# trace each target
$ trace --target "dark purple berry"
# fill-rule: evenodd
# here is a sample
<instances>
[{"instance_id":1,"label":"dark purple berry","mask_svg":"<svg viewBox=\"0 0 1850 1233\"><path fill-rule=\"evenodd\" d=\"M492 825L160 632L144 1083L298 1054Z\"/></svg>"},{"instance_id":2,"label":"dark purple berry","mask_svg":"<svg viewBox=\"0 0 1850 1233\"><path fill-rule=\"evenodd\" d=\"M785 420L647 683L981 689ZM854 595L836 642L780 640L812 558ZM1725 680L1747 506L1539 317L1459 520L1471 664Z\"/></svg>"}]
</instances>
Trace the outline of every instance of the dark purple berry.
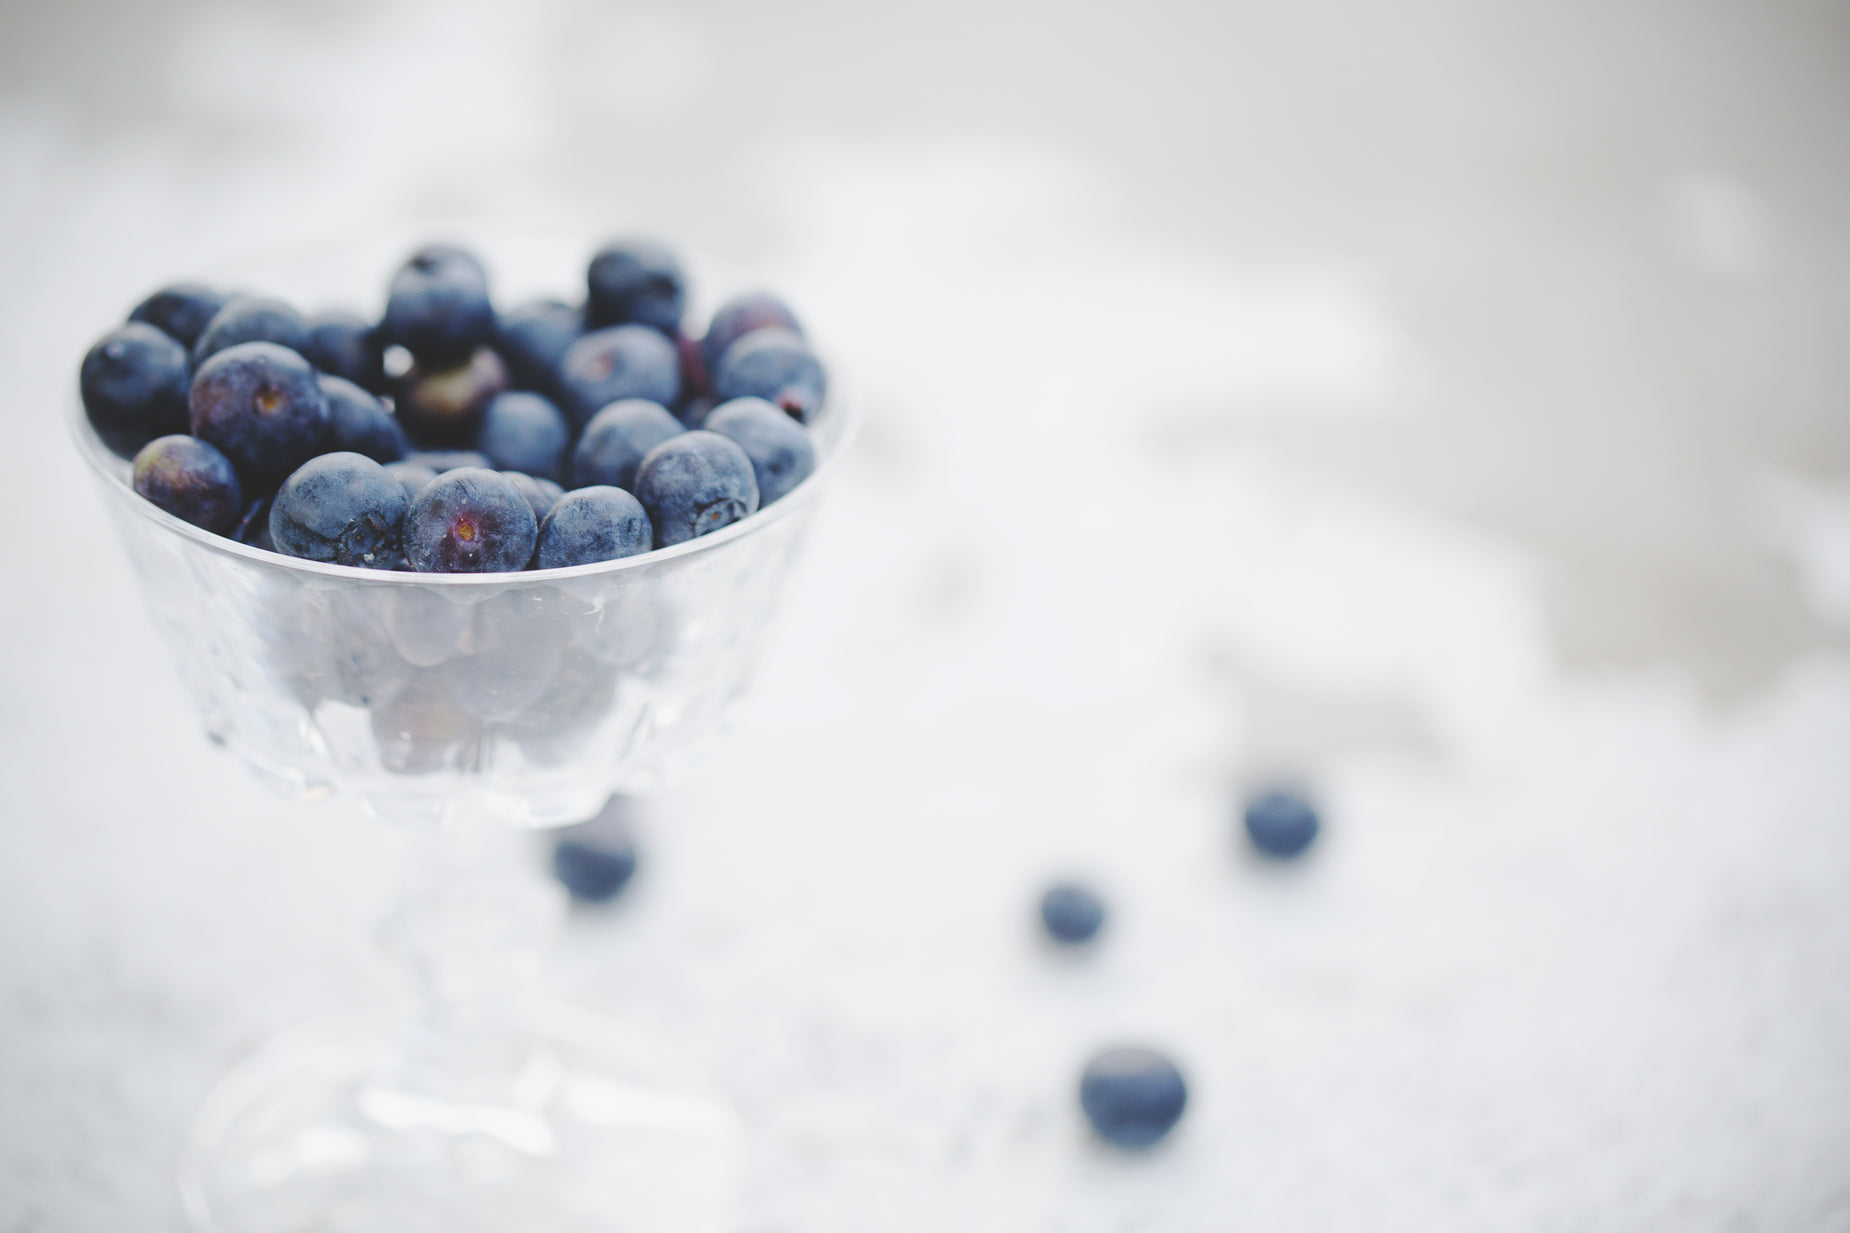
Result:
<instances>
[{"instance_id":1,"label":"dark purple berry","mask_svg":"<svg viewBox=\"0 0 1850 1233\"><path fill-rule=\"evenodd\" d=\"M801 336L803 331L796 317L782 300L768 293L756 292L737 296L727 301L714 315L700 346L700 355L709 374L718 366L720 359L733 342L756 330L771 327L789 330Z\"/></svg>"},{"instance_id":2,"label":"dark purple berry","mask_svg":"<svg viewBox=\"0 0 1850 1233\"><path fill-rule=\"evenodd\" d=\"M217 447L232 461L247 484L262 488L282 479L319 451L330 415L317 372L301 354L270 342L246 342L213 354L195 373L189 399L192 433Z\"/></svg>"},{"instance_id":3,"label":"dark purple berry","mask_svg":"<svg viewBox=\"0 0 1850 1233\"><path fill-rule=\"evenodd\" d=\"M191 379L186 349L179 342L153 325L134 321L101 338L87 353L80 368L80 393L88 420L106 447L124 458L131 458L152 439L187 430L187 398Z\"/></svg>"},{"instance_id":4,"label":"dark purple berry","mask_svg":"<svg viewBox=\"0 0 1850 1233\"><path fill-rule=\"evenodd\" d=\"M511 391L498 394L486 407L475 445L495 469L517 471L558 482L564 480L566 456L573 430L572 422L548 399L537 392Z\"/></svg>"},{"instance_id":5,"label":"dark purple berry","mask_svg":"<svg viewBox=\"0 0 1850 1233\"><path fill-rule=\"evenodd\" d=\"M307 323L308 335L307 356L323 373L339 377L375 394L385 392L384 347L376 327L352 312L330 310L311 317Z\"/></svg>"},{"instance_id":6,"label":"dark purple berry","mask_svg":"<svg viewBox=\"0 0 1850 1233\"><path fill-rule=\"evenodd\" d=\"M772 328L759 329L735 341L723 354L713 374L713 393L722 403L743 397L759 397L777 406L800 423L807 423L821 407L826 393L826 378L821 365L800 336L790 329Z\"/></svg>"},{"instance_id":7,"label":"dark purple berry","mask_svg":"<svg viewBox=\"0 0 1850 1233\"><path fill-rule=\"evenodd\" d=\"M665 547L711 533L751 514L758 508L758 491L751 462L740 447L728 438L710 431L685 432L658 445L644 458L636 473L634 492L650 517L657 547Z\"/></svg>"},{"instance_id":8,"label":"dark purple berry","mask_svg":"<svg viewBox=\"0 0 1850 1233\"><path fill-rule=\"evenodd\" d=\"M629 799L617 795L595 818L561 831L555 841L552 860L553 873L574 899L582 903L603 903L612 899L630 882L637 864L637 848L628 818Z\"/></svg>"},{"instance_id":9,"label":"dark purple berry","mask_svg":"<svg viewBox=\"0 0 1850 1233\"><path fill-rule=\"evenodd\" d=\"M1076 944L1091 940L1103 925L1106 914L1105 902L1089 887L1076 883L1060 883L1049 888L1042 897L1039 909L1043 925L1049 935L1061 943Z\"/></svg>"},{"instance_id":10,"label":"dark purple berry","mask_svg":"<svg viewBox=\"0 0 1850 1233\"><path fill-rule=\"evenodd\" d=\"M507 478L491 470L464 467L438 476L416 496L405 519L404 554L419 572L506 572L524 569L533 555L538 523L527 500Z\"/></svg>"},{"instance_id":11,"label":"dark purple berry","mask_svg":"<svg viewBox=\"0 0 1850 1233\"><path fill-rule=\"evenodd\" d=\"M348 451L363 454L383 464L401 460L412 450L409 438L385 404L376 396L349 380L323 372L319 381L329 409L329 422L323 448L329 451Z\"/></svg>"},{"instance_id":12,"label":"dark purple berry","mask_svg":"<svg viewBox=\"0 0 1850 1233\"><path fill-rule=\"evenodd\" d=\"M251 342L268 342L306 356L309 339L306 322L298 311L282 300L251 296L234 296L225 302L200 333L193 346L192 358L196 369L213 356L230 347Z\"/></svg>"},{"instance_id":13,"label":"dark purple berry","mask_svg":"<svg viewBox=\"0 0 1850 1233\"><path fill-rule=\"evenodd\" d=\"M581 426L609 403L638 397L670 407L679 399L681 384L679 357L673 343L662 333L647 326L632 324L611 327L587 334L569 346L561 362L558 375L558 389L562 408Z\"/></svg>"},{"instance_id":14,"label":"dark purple berry","mask_svg":"<svg viewBox=\"0 0 1850 1233\"><path fill-rule=\"evenodd\" d=\"M682 424L660 404L642 399L627 399L610 404L598 412L585 427L571 458L571 483L576 487L607 485L633 490L637 467L650 450L685 431Z\"/></svg>"},{"instance_id":15,"label":"dark purple berry","mask_svg":"<svg viewBox=\"0 0 1850 1233\"><path fill-rule=\"evenodd\" d=\"M1147 1048L1123 1047L1102 1051L1089 1062L1082 1075L1079 1097L1082 1110L1098 1135L1113 1146L1129 1150L1143 1150L1160 1141L1179 1121L1187 1101L1186 1085L1178 1068L1164 1056Z\"/></svg>"},{"instance_id":16,"label":"dark purple berry","mask_svg":"<svg viewBox=\"0 0 1850 1233\"><path fill-rule=\"evenodd\" d=\"M177 434L158 438L144 446L134 457L132 483L137 494L184 521L221 535L233 532L243 510L241 485L230 461L210 444L189 435Z\"/></svg>"},{"instance_id":17,"label":"dark purple berry","mask_svg":"<svg viewBox=\"0 0 1850 1233\"><path fill-rule=\"evenodd\" d=\"M798 485L815 470L816 452L804 429L780 409L758 398L744 398L721 404L706 417L702 428L725 435L739 445L750 459L758 485L760 509L771 504Z\"/></svg>"},{"instance_id":18,"label":"dark purple berry","mask_svg":"<svg viewBox=\"0 0 1850 1233\"><path fill-rule=\"evenodd\" d=\"M1305 797L1294 791L1274 788L1256 795L1245 806L1243 821L1249 840L1257 850L1267 856L1279 859L1292 859L1303 853L1316 838L1319 830L1319 820L1315 809Z\"/></svg>"},{"instance_id":19,"label":"dark purple berry","mask_svg":"<svg viewBox=\"0 0 1850 1233\"><path fill-rule=\"evenodd\" d=\"M527 302L499 316L495 346L507 363L514 387L551 394L555 386L555 374L566 351L584 332L584 315L582 309L554 300L537 300Z\"/></svg>"},{"instance_id":20,"label":"dark purple berry","mask_svg":"<svg viewBox=\"0 0 1850 1233\"><path fill-rule=\"evenodd\" d=\"M270 533L277 550L299 558L372 569L391 569L397 564L407 502L401 484L374 459L352 451L322 454L297 469L282 485L271 504Z\"/></svg>"},{"instance_id":21,"label":"dark purple berry","mask_svg":"<svg viewBox=\"0 0 1850 1233\"><path fill-rule=\"evenodd\" d=\"M678 260L667 247L647 239L631 239L608 244L593 257L587 272L587 317L593 328L632 323L646 325L670 335L678 329L685 306L685 278Z\"/></svg>"},{"instance_id":22,"label":"dark purple berry","mask_svg":"<svg viewBox=\"0 0 1850 1233\"><path fill-rule=\"evenodd\" d=\"M653 537L649 519L638 499L620 488L600 485L579 488L563 496L552 508L540 525L534 564L539 569L561 568L621 558L650 551Z\"/></svg>"},{"instance_id":23,"label":"dark purple berry","mask_svg":"<svg viewBox=\"0 0 1850 1233\"><path fill-rule=\"evenodd\" d=\"M421 364L441 368L461 364L479 347L491 341L496 328L485 269L474 256L454 246L431 245L415 252L392 279L386 311L380 328L383 341L406 347Z\"/></svg>"},{"instance_id":24,"label":"dark purple berry","mask_svg":"<svg viewBox=\"0 0 1850 1233\"><path fill-rule=\"evenodd\" d=\"M175 284L155 292L137 306L130 314L130 320L155 326L189 349L194 345L198 337L229 297L225 294L197 284Z\"/></svg>"}]
</instances>

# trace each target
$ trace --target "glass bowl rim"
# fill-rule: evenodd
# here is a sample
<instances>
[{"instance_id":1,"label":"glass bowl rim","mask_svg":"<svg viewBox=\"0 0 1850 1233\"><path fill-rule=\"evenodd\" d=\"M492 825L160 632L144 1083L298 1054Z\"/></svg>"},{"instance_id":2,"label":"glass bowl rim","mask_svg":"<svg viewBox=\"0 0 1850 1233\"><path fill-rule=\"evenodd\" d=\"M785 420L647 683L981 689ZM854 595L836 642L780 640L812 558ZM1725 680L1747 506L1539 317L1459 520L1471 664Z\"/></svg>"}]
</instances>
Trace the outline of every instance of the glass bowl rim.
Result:
<instances>
[{"instance_id":1,"label":"glass bowl rim","mask_svg":"<svg viewBox=\"0 0 1850 1233\"><path fill-rule=\"evenodd\" d=\"M475 573L455 573L378 570L315 561L257 548L186 522L136 493L128 474L132 464L104 446L91 424L79 398L70 399L66 422L80 454L116 500L159 527L209 551L264 566L347 582L391 586L494 587L610 576L721 548L773 523L809 504L849 451L860 424L853 400L843 397L839 366L827 359L831 392L819 415L835 422L833 440L826 453L819 447L817 465L810 475L778 500L717 531L678 544L612 560L570 567Z\"/></svg>"}]
</instances>

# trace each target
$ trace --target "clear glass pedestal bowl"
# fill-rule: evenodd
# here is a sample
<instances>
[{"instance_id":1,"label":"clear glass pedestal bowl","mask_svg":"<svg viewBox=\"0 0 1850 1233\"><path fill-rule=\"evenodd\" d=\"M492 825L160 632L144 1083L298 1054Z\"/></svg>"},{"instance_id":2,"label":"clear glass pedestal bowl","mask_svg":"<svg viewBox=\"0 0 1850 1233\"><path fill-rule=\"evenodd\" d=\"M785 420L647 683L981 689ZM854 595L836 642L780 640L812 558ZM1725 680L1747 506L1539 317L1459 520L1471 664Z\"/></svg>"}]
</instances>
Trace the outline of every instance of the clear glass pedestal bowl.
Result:
<instances>
[{"instance_id":1,"label":"clear glass pedestal bowl","mask_svg":"<svg viewBox=\"0 0 1850 1233\"><path fill-rule=\"evenodd\" d=\"M810 425L820 458L816 473L776 504L705 538L641 556L574 569L491 575L428 575L354 570L285 558L196 529L144 501L127 485L128 465L104 449L77 412L72 422L154 618L210 738L274 786L303 799L339 792L416 834L420 852L385 936L411 975L412 1008L348 1015L286 1034L232 1072L205 1102L182 1161L181 1193L191 1219L211 1233L453 1233L725 1229L741 1134L727 1103L690 1060L610 1019L533 998L530 976L562 904L533 861L508 858L520 829L570 824L595 814L613 793L646 789L686 760L747 686L780 591L853 426L839 396Z\"/></svg>"}]
</instances>

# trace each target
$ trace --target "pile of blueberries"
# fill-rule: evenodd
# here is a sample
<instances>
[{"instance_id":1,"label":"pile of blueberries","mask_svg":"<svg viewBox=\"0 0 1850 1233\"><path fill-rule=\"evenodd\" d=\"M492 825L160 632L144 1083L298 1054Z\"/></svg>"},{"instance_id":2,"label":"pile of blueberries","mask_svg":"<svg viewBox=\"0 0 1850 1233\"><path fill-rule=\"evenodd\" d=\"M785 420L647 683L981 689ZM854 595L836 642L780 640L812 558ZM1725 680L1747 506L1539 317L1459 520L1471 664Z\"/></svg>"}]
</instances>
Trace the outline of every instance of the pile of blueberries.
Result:
<instances>
[{"instance_id":1,"label":"pile of blueberries","mask_svg":"<svg viewBox=\"0 0 1850 1233\"><path fill-rule=\"evenodd\" d=\"M753 292L724 303L698 338L683 329L688 282L676 255L654 240L631 239L605 245L590 261L582 305L542 299L497 312L483 263L462 248L437 244L417 250L394 275L380 321L340 311L305 317L283 301L182 283L157 291L90 349L81 364L80 391L88 420L108 449L133 461L132 484L141 496L189 523L263 549L341 566L455 573L566 567L630 556L706 535L782 498L813 471L817 456L805 428L824 403L827 378L792 311L774 295Z\"/></svg>"}]
</instances>

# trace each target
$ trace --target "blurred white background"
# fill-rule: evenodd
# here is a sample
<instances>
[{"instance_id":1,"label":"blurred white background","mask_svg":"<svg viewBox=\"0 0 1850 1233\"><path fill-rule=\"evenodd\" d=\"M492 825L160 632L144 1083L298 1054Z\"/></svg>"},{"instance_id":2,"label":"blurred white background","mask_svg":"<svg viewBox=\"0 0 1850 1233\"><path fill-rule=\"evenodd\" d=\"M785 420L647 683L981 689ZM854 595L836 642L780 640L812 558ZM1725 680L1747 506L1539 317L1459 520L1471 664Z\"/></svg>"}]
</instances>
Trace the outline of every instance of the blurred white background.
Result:
<instances>
[{"instance_id":1,"label":"blurred white background","mask_svg":"<svg viewBox=\"0 0 1850 1233\"><path fill-rule=\"evenodd\" d=\"M810 546L750 712L701 780L652 804L639 880L615 911L574 921L557 987L680 1040L710 1064L747 1113L756 1156L739 1230L1837 1230L1850 1228L1850 12L1840 0L1574 6L1443 1L1099 5L365 3L286 4L7 4L0 22L0 369L9 384L6 600L0 612L0 1230L180 1228L168 1175L184 1124L214 1076L275 1029L390 989L366 942L389 889L392 841L345 804L281 805L201 741L63 428L82 350L153 286L262 250L416 236L652 233L785 292L843 365L868 424ZM1088 1052L1122 1038L1169 1048L1192 1080L1189 1115L1161 1151L1121 1160L1088 1141L1072 1093ZM1302 868L1260 868L1234 831L1241 784L1292 771L1326 804L1325 835ZM1097 880L1115 914L1094 954L1058 963L1036 943L1031 906L1044 880L1073 871ZM343 298L376 312L389 262Z\"/></svg>"}]
</instances>

